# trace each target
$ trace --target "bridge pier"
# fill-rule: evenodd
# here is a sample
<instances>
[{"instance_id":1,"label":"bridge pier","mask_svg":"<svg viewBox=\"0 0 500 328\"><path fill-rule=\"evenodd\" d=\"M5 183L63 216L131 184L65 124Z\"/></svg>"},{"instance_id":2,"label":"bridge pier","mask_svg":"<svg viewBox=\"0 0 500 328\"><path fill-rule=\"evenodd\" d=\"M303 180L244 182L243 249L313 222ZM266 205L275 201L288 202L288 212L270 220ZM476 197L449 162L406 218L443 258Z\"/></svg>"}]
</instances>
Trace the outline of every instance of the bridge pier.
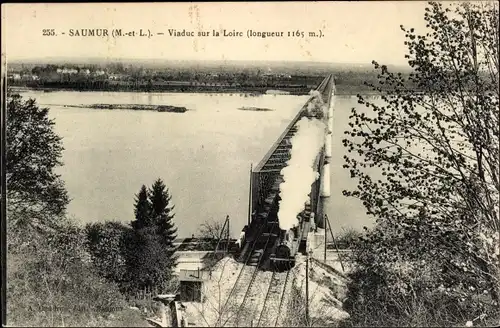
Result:
<instances>
[{"instance_id":1,"label":"bridge pier","mask_svg":"<svg viewBox=\"0 0 500 328\"><path fill-rule=\"evenodd\" d=\"M307 236L307 244L306 249L308 252L310 251L311 256L319 257L320 253L324 252L325 235L326 231L325 229L319 228L318 227L317 231L313 231L308 233Z\"/></svg>"},{"instance_id":2,"label":"bridge pier","mask_svg":"<svg viewBox=\"0 0 500 328\"><path fill-rule=\"evenodd\" d=\"M333 82L331 86L331 91L328 98L328 105L327 126L325 130L324 157L323 167L320 168L321 177L320 198L320 203L318 207L317 220L316 225L320 228L324 229L326 226L324 220L327 206L331 193L330 186L331 182L330 177L330 164L332 153L332 145L333 123L333 117L335 97L335 85Z\"/></svg>"}]
</instances>

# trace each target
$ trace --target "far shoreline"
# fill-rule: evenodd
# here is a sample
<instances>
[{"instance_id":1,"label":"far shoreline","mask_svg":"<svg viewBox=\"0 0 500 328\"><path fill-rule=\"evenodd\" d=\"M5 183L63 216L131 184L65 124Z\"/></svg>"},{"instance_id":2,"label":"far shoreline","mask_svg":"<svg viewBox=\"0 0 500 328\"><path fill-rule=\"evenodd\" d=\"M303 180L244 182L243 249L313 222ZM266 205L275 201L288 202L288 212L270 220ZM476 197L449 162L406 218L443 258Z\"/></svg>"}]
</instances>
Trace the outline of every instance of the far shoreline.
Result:
<instances>
[{"instance_id":1,"label":"far shoreline","mask_svg":"<svg viewBox=\"0 0 500 328\"><path fill-rule=\"evenodd\" d=\"M269 95L278 96L308 96L310 92L290 93L266 93L267 90L275 91L275 89L269 89L256 91L252 90L229 90L225 89L219 90L181 90L177 89L169 90L153 90L149 91L133 89L129 90L121 89L112 90L100 89L86 89L66 88L38 87L16 86L7 86L7 89L13 92L22 92L31 91L48 92L46 93L66 91L73 92L122 92L152 94L184 93L199 94L244 94L252 97L255 96ZM359 95L370 96L380 96L381 92L366 90L353 91L347 90L338 90L334 95L341 96L355 96Z\"/></svg>"}]
</instances>

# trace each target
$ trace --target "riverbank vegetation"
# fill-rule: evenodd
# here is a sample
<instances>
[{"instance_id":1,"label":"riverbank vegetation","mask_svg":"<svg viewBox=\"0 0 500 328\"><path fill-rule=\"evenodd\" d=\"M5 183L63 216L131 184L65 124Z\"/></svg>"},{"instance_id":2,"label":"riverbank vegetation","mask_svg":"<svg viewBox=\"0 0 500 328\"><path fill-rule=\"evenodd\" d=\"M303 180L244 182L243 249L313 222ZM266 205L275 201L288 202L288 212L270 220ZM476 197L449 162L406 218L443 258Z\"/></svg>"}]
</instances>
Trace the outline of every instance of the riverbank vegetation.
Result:
<instances>
[{"instance_id":1,"label":"riverbank vegetation","mask_svg":"<svg viewBox=\"0 0 500 328\"><path fill-rule=\"evenodd\" d=\"M386 89L382 104L358 95L359 103L370 111L353 108L344 145L348 151L344 166L358 182L357 189L344 191L346 196L359 198L369 214L376 219L375 227L367 231L355 246L352 259L357 265L352 273L345 308L352 317L343 324L350 326L495 326L499 324L500 263L499 206L499 167L498 5L493 3L464 3L452 6L430 2L425 13L428 31L419 31L401 26L406 38L408 64L415 70L408 78L424 92L416 94L406 89L405 77L374 61L374 67L379 73L378 82L371 85L375 90Z\"/></svg>"},{"instance_id":2,"label":"riverbank vegetation","mask_svg":"<svg viewBox=\"0 0 500 328\"><path fill-rule=\"evenodd\" d=\"M63 181L55 172L56 167L61 165L62 141L53 131L54 122L48 118L48 109L38 107L33 99L24 100L17 94L9 94L7 100L6 160L7 212L7 324L22 326L146 326L143 314L129 306L144 305L144 300L137 295L176 290L176 282L172 274L176 261L172 243L176 236L176 229L173 222L173 208L168 190L159 178L149 190L141 189L140 198L136 205L136 217L130 226L115 222L90 224L83 228L67 217L66 210L69 200Z\"/></svg>"}]
</instances>

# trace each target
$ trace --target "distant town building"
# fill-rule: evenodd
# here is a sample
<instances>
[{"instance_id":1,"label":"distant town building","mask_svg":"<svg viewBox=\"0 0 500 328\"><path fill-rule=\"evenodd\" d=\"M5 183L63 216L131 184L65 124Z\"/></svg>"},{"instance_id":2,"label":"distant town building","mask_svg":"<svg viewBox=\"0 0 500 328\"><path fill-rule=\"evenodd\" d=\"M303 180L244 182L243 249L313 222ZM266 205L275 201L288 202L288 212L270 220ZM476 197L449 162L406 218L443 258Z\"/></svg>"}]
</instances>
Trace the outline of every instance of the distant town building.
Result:
<instances>
[{"instance_id":1,"label":"distant town building","mask_svg":"<svg viewBox=\"0 0 500 328\"><path fill-rule=\"evenodd\" d=\"M111 80L122 80L127 78L127 76L123 74L120 74L112 73L108 75L108 79Z\"/></svg>"},{"instance_id":2,"label":"distant town building","mask_svg":"<svg viewBox=\"0 0 500 328\"><path fill-rule=\"evenodd\" d=\"M21 76L21 80L26 81L32 81L39 80L39 77L37 75L29 74L24 74L22 75Z\"/></svg>"},{"instance_id":3,"label":"distant town building","mask_svg":"<svg viewBox=\"0 0 500 328\"><path fill-rule=\"evenodd\" d=\"M268 73L270 72L262 74L263 77L270 78L282 78L291 79L291 75L283 73Z\"/></svg>"},{"instance_id":4,"label":"distant town building","mask_svg":"<svg viewBox=\"0 0 500 328\"><path fill-rule=\"evenodd\" d=\"M21 80L21 75L18 73L12 73L8 75L8 79L17 80Z\"/></svg>"},{"instance_id":5,"label":"distant town building","mask_svg":"<svg viewBox=\"0 0 500 328\"><path fill-rule=\"evenodd\" d=\"M59 68L55 71L58 73L63 74L77 74L78 72L78 70L76 69L70 68L72 69L68 68Z\"/></svg>"}]
</instances>

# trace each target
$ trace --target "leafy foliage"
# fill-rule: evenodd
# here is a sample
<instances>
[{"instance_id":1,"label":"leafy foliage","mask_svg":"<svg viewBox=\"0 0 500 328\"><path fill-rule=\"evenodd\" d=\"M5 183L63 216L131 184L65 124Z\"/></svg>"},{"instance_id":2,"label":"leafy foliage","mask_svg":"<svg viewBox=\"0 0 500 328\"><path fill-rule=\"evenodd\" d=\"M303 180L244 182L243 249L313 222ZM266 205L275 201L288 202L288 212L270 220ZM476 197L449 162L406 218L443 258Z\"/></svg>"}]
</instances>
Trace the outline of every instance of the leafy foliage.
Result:
<instances>
[{"instance_id":1,"label":"leafy foliage","mask_svg":"<svg viewBox=\"0 0 500 328\"><path fill-rule=\"evenodd\" d=\"M362 235L362 233L358 231L351 228L344 228L344 227L336 234L335 238L335 242L333 245L329 245L329 247L335 247L335 245L340 249L349 249L354 245L355 245Z\"/></svg>"},{"instance_id":2,"label":"leafy foliage","mask_svg":"<svg viewBox=\"0 0 500 328\"><path fill-rule=\"evenodd\" d=\"M118 222L113 222L109 221L104 223L90 223L85 227L86 243L86 248L89 252L93 263L99 275L114 283L118 283L123 292L128 288L128 282L126 261L127 251L127 237L131 232L130 228Z\"/></svg>"},{"instance_id":3,"label":"leafy foliage","mask_svg":"<svg viewBox=\"0 0 500 328\"><path fill-rule=\"evenodd\" d=\"M99 276L89 259L90 255L86 252L84 233L79 227L70 222L60 223L59 228L41 233L33 228L24 228L20 230L9 229L9 239L7 263L8 296L7 309L8 323L12 325L55 326L82 326L93 325L102 326L106 324L106 318L125 308L125 300L115 284L105 280Z\"/></svg>"},{"instance_id":4,"label":"leafy foliage","mask_svg":"<svg viewBox=\"0 0 500 328\"><path fill-rule=\"evenodd\" d=\"M173 268L176 266L174 254L172 249L165 248L161 236L156 233L155 227L146 227L131 233L127 242L128 248L127 257L127 271L128 279L131 283L130 291L133 292L141 290L154 291L163 291L172 278Z\"/></svg>"},{"instance_id":5,"label":"leafy foliage","mask_svg":"<svg viewBox=\"0 0 500 328\"><path fill-rule=\"evenodd\" d=\"M358 102L372 112L353 107L344 145L348 151L345 167L358 182L358 190L344 191L344 195L360 198L369 213L377 219L377 226L356 246L355 259L359 268L354 274L350 307L355 314L361 315L360 304L387 305L389 317L413 313L406 308L392 304L413 304L429 312L437 324L450 324L465 320L459 314L476 315L497 313L500 289L499 260L499 163L498 6L464 3L451 9L440 3L431 2L426 9L425 18L429 32L419 36L414 29L400 28L406 33L409 64L413 70L407 81L401 73L391 73L385 65L373 64L379 72L379 83L371 87L382 94L380 103L358 95ZM448 308L445 312L454 317L439 317L432 307L433 301ZM416 86L419 92L406 88L410 84Z\"/></svg>"},{"instance_id":6,"label":"leafy foliage","mask_svg":"<svg viewBox=\"0 0 500 328\"><path fill-rule=\"evenodd\" d=\"M53 225L55 222L40 222L40 220L49 220L49 217L56 220L64 214L69 200L64 184L59 175L55 173L54 168L62 164L60 159L63 148L61 139L53 130L54 121L48 118L48 108L39 108L34 99L23 100L20 95L9 93L7 99L6 142L6 168L7 202L10 218L9 224ZM21 220L30 217L29 223Z\"/></svg>"}]
</instances>

